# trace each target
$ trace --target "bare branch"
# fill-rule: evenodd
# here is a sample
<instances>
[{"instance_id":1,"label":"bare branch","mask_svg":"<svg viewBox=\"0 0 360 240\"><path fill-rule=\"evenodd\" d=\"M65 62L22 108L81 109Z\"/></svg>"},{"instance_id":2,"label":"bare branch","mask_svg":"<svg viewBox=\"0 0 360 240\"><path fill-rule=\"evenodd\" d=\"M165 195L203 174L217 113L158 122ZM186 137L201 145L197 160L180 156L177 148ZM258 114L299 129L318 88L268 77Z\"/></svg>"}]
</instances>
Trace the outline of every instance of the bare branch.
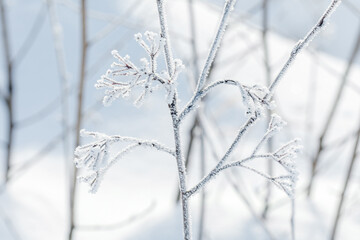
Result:
<instances>
[{"instance_id":1,"label":"bare branch","mask_svg":"<svg viewBox=\"0 0 360 240\"><path fill-rule=\"evenodd\" d=\"M214 168L197 184L192 188L185 193L190 197L191 196L198 191L203 187L219 173L219 169L223 166L223 163L227 160L238 144L240 140L245 133L251 125L253 125L257 118L257 116L253 116L248 119L248 120L240 130L235 139L228 150L227 150L225 154Z\"/></svg>"},{"instance_id":2,"label":"bare branch","mask_svg":"<svg viewBox=\"0 0 360 240\"><path fill-rule=\"evenodd\" d=\"M146 147L155 148L160 151L168 153L171 155L175 156L175 151L156 141L152 140L145 140L137 138L131 137L126 137L118 135L116 135L108 136L102 133L85 131L86 130L81 130L80 132L81 136L90 136L94 138L102 140L105 139L107 140L109 144L120 142L134 143L140 146ZM89 144L82 146L85 147L92 145L92 143Z\"/></svg>"},{"instance_id":3,"label":"bare branch","mask_svg":"<svg viewBox=\"0 0 360 240\"><path fill-rule=\"evenodd\" d=\"M283 78L289 67L294 61L299 53L312 41L321 30L325 28L328 23L330 16L333 14L337 7L341 2L341 0L332 0L331 4L330 5L325 12L320 18L313 28L312 28L306 36L296 44L291 53L289 58L275 79L272 83L269 88L270 93L265 97L267 98L271 98L277 85L278 85L281 79Z\"/></svg>"},{"instance_id":4,"label":"bare branch","mask_svg":"<svg viewBox=\"0 0 360 240\"><path fill-rule=\"evenodd\" d=\"M312 191L313 183L316 173L319 160L323 151L325 138L327 135L334 118L339 105L340 100L343 94L346 83L348 81L348 77L352 69L356 57L360 51L360 27L356 42L352 51L344 73L339 87L337 91L336 96L333 103L326 121L319 138L318 147L312 162L311 174L310 179L308 186L308 196L310 196Z\"/></svg>"},{"instance_id":5,"label":"bare branch","mask_svg":"<svg viewBox=\"0 0 360 240\"><path fill-rule=\"evenodd\" d=\"M174 63L172 51L170 43L170 38L169 38L167 21L164 8L164 1L166 0L157 0L158 11L159 15L160 24L161 32L161 37L165 39L165 43L164 48L165 55L168 72L171 78L174 73Z\"/></svg>"},{"instance_id":6,"label":"bare branch","mask_svg":"<svg viewBox=\"0 0 360 240\"><path fill-rule=\"evenodd\" d=\"M231 85L238 86L241 90L243 87L244 86L240 83L234 80L220 80L206 87L202 90L198 91L197 93L181 112L179 115L178 120L177 119L178 124L181 123L184 118L195 108L197 103L203 98L213 89L221 85Z\"/></svg>"},{"instance_id":7,"label":"bare branch","mask_svg":"<svg viewBox=\"0 0 360 240\"><path fill-rule=\"evenodd\" d=\"M10 169L10 162L12 158L13 144L14 121L13 96L13 65L11 60L10 45L9 40L7 20L5 6L4 1L0 0L0 10L2 33L3 51L4 53L7 78L6 83L6 99L5 97L7 116L7 134L6 132L7 138L7 145L5 159L5 183L8 181Z\"/></svg>"},{"instance_id":8,"label":"bare branch","mask_svg":"<svg viewBox=\"0 0 360 240\"><path fill-rule=\"evenodd\" d=\"M227 0L225 3L220 23L213 42L209 52L209 54L207 58L198 81L197 87L194 96L196 96L196 93L200 91L204 85L206 79L209 71L219 48L228 23L229 18L232 11L236 2L236 0Z\"/></svg>"},{"instance_id":9,"label":"bare branch","mask_svg":"<svg viewBox=\"0 0 360 240\"><path fill-rule=\"evenodd\" d=\"M332 229L331 238L329 239L334 240L336 235L336 234L339 222L340 222L341 213L343 208L343 206L350 182L352 174L352 173L355 169L354 168L356 161L358 157L358 150L360 146L360 128L357 134L354 146L353 145L352 155L347 171L346 177L341 194L339 202L337 208L337 210Z\"/></svg>"},{"instance_id":10,"label":"bare branch","mask_svg":"<svg viewBox=\"0 0 360 240\"><path fill-rule=\"evenodd\" d=\"M81 32L81 57L78 86L77 99L76 113L75 134L75 147L80 145L80 131L82 124L83 120L82 116L85 79L86 78L85 71L87 63L88 48L87 41L87 0L81 0L81 12L80 16ZM68 240L73 240L73 235L75 227L75 203L77 191L77 183L76 178L77 172L77 168L74 168L70 179L71 182L69 198L70 202L70 227L69 231Z\"/></svg>"}]
</instances>

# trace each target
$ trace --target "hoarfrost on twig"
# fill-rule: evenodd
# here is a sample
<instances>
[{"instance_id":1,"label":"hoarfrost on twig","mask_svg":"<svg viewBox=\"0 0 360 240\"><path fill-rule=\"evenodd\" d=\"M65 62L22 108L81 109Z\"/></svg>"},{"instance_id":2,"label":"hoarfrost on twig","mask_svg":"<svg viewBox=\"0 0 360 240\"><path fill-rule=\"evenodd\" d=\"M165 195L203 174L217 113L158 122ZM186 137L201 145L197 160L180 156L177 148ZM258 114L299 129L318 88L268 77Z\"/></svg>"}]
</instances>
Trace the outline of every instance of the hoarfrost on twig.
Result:
<instances>
[{"instance_id":1,"label":"hoarfrost on twig","mask_svg":"<svg viewBox=\"0 0 360 240\"><path fill-rule=\"evenodd\" d=\"M105 134L96 132L89 132L81 129L81 135L93 137L96 141L76 148L74 161L77 168L85 168L88 172L83 176L79 177L79 181L89 184L91 192L95 193L99 186L105 172L119 160L136 148L141 147L149 147L169 154L175 157L175 152L171 149L155 141L144 140L130 137L124 137L116 135L112 136L109 136ZM109 157L109 147L118 142L128 143L129 145L120 151L113 157Z\"/></svg>"},{"instance_id":2,"label":"hoarfrost on twig","mask_svg":"<svg viewBox=\"0 0 360 240\"><path fill-rule=\"evenodd\" d=\"M132 90L137 87L142 89L142 91L133 104L137 106L141 106L147 96L162 86L166 89L167 94L171 96L174 91L174 86L178 75L184 68L181 59L174 59L174 73L171 77L165 74L159 74L157 71L157 59L164 46L165 40L152 32L147 31L144 33L146 40L145 42L141 33L135 34L135 39L148 55L148 58L140 58L141 67L136 66L130 59L131 58L127 55L123 57L115 50L111 51L113 56L117 61L111 64L111 69L107 70L105 74L99 79L95 85L96 89L105 88L105 96L103 101L104 105L109 105L116 99L120 97L126 98L130 96Z\"/></svg>"}]
</instances>

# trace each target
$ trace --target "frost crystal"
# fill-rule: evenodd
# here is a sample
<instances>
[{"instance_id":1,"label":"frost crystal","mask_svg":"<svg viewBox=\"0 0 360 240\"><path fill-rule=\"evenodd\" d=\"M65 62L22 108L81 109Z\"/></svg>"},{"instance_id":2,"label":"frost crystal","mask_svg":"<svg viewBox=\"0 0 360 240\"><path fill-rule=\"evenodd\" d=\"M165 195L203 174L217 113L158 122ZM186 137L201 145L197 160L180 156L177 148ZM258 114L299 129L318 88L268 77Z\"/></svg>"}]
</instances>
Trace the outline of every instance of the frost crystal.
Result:
<instances>
[{"instance_id":1,"label":"frost crystal","mask_svg":"<svg viewBox=\"0 0 360 240\"><path fill-rule=\"evenodd\" d=\"M120 97L126 98L129 97L133 89L137 87L143 89L139 96L137 98L134 103L137 106L141 106L147 96L163 85L166 90L168 95L172 96L174 93L174 84L176 81L178 75L184 67L181 60L177 59L174 61L175 65L175 70L173 75L171 78L167 75L157 73L157 59L164 45L164 40L155 33L147 31L144 34L146 40L145 42L141 33L135 34L134 38L145 51L149 58L140 58L141 67L137 67L130 59L131 58L127 55L123 58L115 49L111 53L118 61L111 63L111 69L108 70L95 85L96 89L105 88L105 96L103 100L104 105L108 106L116 99Z\"/></svg>"},{"instance_id":2,"label":"frost crystal","mask_svg":"<svg viewBox=\"0 0 360 240\"><path fill-rule=\"evenodd\" d=\"M129 137L116 136L109 136L105 134L94 132L89 132L81 129L81 135L95 138L96 141L76 148L74 161L77 168L84 168L88 172L83 176L78 177L79 181L89 184L90 188L90 192L95 193L100 185L102 179L106 171L119 160L136 148L141 147L148 147L174 155L174 151L156 142ZM129 145L120 151L114 156L110 157L108 153L109 151L109 147L118 142L128 143Z\"/></svg>"}]
</instances>

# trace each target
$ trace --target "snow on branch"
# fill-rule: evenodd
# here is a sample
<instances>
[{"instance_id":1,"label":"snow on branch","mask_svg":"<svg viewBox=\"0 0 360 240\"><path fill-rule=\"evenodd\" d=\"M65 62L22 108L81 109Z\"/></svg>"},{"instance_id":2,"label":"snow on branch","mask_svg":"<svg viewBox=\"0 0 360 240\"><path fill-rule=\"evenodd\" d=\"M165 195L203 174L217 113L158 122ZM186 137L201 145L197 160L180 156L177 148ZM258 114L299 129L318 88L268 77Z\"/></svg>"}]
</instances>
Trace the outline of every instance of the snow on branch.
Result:
<instances>
[{"instance_id":1,"label":"snow on branch","mask_svg":"<svg viewBox=\"0 0 360 240\"><path fill-rule=\"evenodd\" d=\"M95 193L99 186L105 172L119 160L136 148L141 147L146 147L155 149L169 154L175 157L175 151L155 141L144 140L130 137L124 137L115 135L111 136L102 133L92 132L81 130L81 137L89 136L95 138L96 141L76 148L75 153L75 159L74 161L77 168L84 168L89 172L84 176L79 177L79 180L90 185L90 192ZM110 158L109 153L109 148L112 144L122 142L130 144L119 152L113 157Z\"/></svg>"},{"instance_id":2,"label":"snow on branch","mask_svg":"<svg viewBox=\"0 0 360 240\"><path fill-rule=\"evenodd\" d=\"M210 91L219 86L224 85L232 85L238 87L242 96L243 103L247 109L246 114L251 115L256 112L260 113L264 108L270 109L274 108L275 104L271 101L264 98L269 92L265 86L257 85L250 86L244 85L237 81L233 80L220 80L209 85L200 90L195 96L184 108L181 112L178 119L179 124L186 116L189 113L194 109L199 101L207 95Z\"/></svg>"},{"instance_id":3,"label":"snow on branch","mask_svg":"<svg viewBox=\"0 0 360 240\"><path fill-rule=\"evenodd\" d=\"M140 59L141 63L141 67L136 66L130 59L128 55L122 57L116 50L112 50L112 54L117 61L112 64L110 69L97 81L96 88L106 88L105 96L103 101L104 105L110 105L113 101L121 96L125 98L129 96L135 87L139 87L143 89L142 92L134 102L135 106L141 106L148 95L163 85L167 92L168 96L171 96L174 90L175 83L177 76L184 67L181 60L177 59L174 60L174 72L171 77L164 71L160 73L157 72L157 59L165 43L165 39L152 32L147 31L145 34L146 42L143 38L142 34L139 33L135 34L135 39L148 55L148 58L144 58Z\"/></svg>"},{"instance_id":4,"label":"snow on branch","mask_svg":"<svg viewBox=\"0 0 360 240\"><path fill-rule=\"evenodd\" d=\"M240 131L233 143L224 156L212 170L196 185L186 193L188 197L192 196L218 175L222 171L232 167L242 167L251 171L269 180L285 192L290 198L294 197L295 186L298 174L294 160L301 147L298 139L293 140L283 145L279 149L272 153L256 154L260 149L263 143L280 130L286 124L278 115L273 115L270 123L268 129L255 148L255 149L251 155L239 161L236 161L225 164L226 161L247 128L253 124L250 120L242 127L242 131ZM267 159L271 161L274 161L284 168L288 175L284 175L277 177L270 176L265 173L243 164L256 159Z\"/></svg>"},{"instance_id":5,"label":"snow on branch","mask_svg":"<svg viewBox=\"0 0 360 240\"><path fill-rule=\"evenodd\" d=\"M306 48L313 39L317 36L319 32L325 28L328 24L331 16L335 11L338 6L340 5L341 1L342 0L332 0L331 4L329 6L321 17L311 30L309 31L303 39L299 40L295 46L290 54L290 56L285 64L278 74L277 76L271 84L269 88L270 93L265 97L269 100L272 96L276 87L287 71L290 66L294 61L299 53L305 48Z\"/></svg>"},{"instance_id":6,"label":"snow on branch","mask_svg":"<svg viewBox=\"0 0 360 240\"><path fill-rule=\"evenodd\" d=\"M220 23L218 27L217 31L212 44L207 58L205 64L203 68L197 84L196 92L200 91L200 90L204 85L209 71L214 60L221 43L223 37L230 17L230 14L233 10L237 0L226 0L223 11Z\"/></svg>"},{"instance_id":7,"label":"snow on branch","mask_svg":"<svg viewBox=\"0 0 360 240\"><path fill-rule=\"evenodd\" d=\"M224 163L237 145L244 134L258 119L261 115L259 110L265 106L271 109L273 105L270 100L275 89L281 79L287 71L289 67L294 61L296 57L313 39L327 24L331 15L335 10L342 0L333 0L330 5L317 23L303 39L298 42L292 51L289 58L278 75L269 87L268 90L263 88L252 88L263 93L261 94L249 94L252 92L247 89L248 94L243 94L243 98L250 95L254 104L261 107L253 111L248 111L251 115L247 122L240 130L238 134L224 156L219 162L199 183L189 190L187 192L187 196L191 196L203 187L219 173ZM284 161L287 159L292 159L300 147L299 148L297 140L293 140L271 155L271 159L275 160L285 168L290 174L285 177L275 178L269 177L270 181L275 181L276 185L280 187L291 197L294 184L296 178L292 162ZM206 71L203 71L198 83L198 87L190 101L188 102L179 116L179 123L190 112L195 108L195 104L209 91L203 92L205 89L209 90L217 85L226 84L240 86L242 85L234 81L220 81L213 84L214 86L209 85L209 88L203 88L203 84L206 77ZM277 122L278 128L273 128L269 127L267 132L254 150L253 155L248 159L254 159L255 153L259 150L261 146L280 126L280 122ZM203 70L205 70L209 60L211 65L211 52L218 47L213 44L206 64ZM267 175L249 167L245 167L263 176L267 176ZM227 4L233 1L228 1L225 5L224 15L225 15ZM278 117L273 117L273 121L277 121ZM249 105L249 101L245 101L245 105ZM215 37L214 43L217 41Z\"/></svg>"}]
</instances>

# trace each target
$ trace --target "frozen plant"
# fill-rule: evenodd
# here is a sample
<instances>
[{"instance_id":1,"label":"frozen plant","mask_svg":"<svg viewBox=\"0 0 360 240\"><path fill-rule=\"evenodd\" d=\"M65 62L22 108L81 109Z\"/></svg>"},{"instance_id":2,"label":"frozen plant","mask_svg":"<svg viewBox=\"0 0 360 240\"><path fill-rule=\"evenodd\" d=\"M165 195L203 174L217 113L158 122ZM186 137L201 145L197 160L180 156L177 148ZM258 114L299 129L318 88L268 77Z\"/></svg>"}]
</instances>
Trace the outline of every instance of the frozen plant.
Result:
<instances>
[{"instance_id":1,"label":"frozen plant","mask_svg":"<svg viewBox=\"0 0 360 240\"><path fill-rule=\"evenodd\" d=\"M263 86L246 86L235 80L230 79L217 81L206 86L207 76L219 47L236 0L226 0L219 26L204 66L199 77L194 94L180 112L178 107L177 80L178 75L184 67L181 60L173 59L172 49L170 43L164 6L164 0L157 0L161 32L159 36L151 32L145 32L145 41L141 34L136 34L135 39L147 54L147 58L141 59L142 67L135 65L128 56L123 57L116 51L111 52L117 61L112 64L111 69L106 72L97 83L96 88L105 88L104 104L109 104L117 98L129 96L134 88L139 88L142 92L135 102L138 107L150 93L159 88L165 89L167 97L169 111L172 119L173 133L175 144L173 149L158 142L119 136L109 136L101 133L82 131L83 134L94 137L96 141L86 145L78 147L75 152L75 160L76 166L86 168L88 172L85 176L79 177L80 180L89 184L91 192L96 192L106 171L126 154L138 147L147 147L168 153L176 159L178 173L180 194L182 206L184 240L192 240L189 201L193 195L201 190L217 176L225 170L234 167L241 167L257 174L272 182L290 197L294 197L295 184L298 174L295 167L294 158L300 148L298 139L293 140L281 146L275 152L260 153L264 143L281 129L285 124L278 115L273 115L268 128L250 156L238 161L229 161L230 157L247 131L263 116L267 109L273 108L274 104L271 99L276 87L296 57L301 51L325 25L340 0L334 0L315 26L304 38L296 44L288 60L278 75L268 88ZM248 118L238 132L235 138L225 153L212 170L207 173L195 186L189 187L187 183L188 178L182 153L181 137L180 130L181 124L191 111L196 111L196 107L207 94L214 89L224 85L229 85L238 88L246 108L246 114ZM283 167L286 173L279 176L270 176L260 170L250 167L247 163L257 159L265 159L269 161L273 161ZM109 147L118 142L125 142L129 145L109 159ZM162 51L165 57L167 70L159 73L157 69L157 58Z\"/></svg>"}]
</instances>

